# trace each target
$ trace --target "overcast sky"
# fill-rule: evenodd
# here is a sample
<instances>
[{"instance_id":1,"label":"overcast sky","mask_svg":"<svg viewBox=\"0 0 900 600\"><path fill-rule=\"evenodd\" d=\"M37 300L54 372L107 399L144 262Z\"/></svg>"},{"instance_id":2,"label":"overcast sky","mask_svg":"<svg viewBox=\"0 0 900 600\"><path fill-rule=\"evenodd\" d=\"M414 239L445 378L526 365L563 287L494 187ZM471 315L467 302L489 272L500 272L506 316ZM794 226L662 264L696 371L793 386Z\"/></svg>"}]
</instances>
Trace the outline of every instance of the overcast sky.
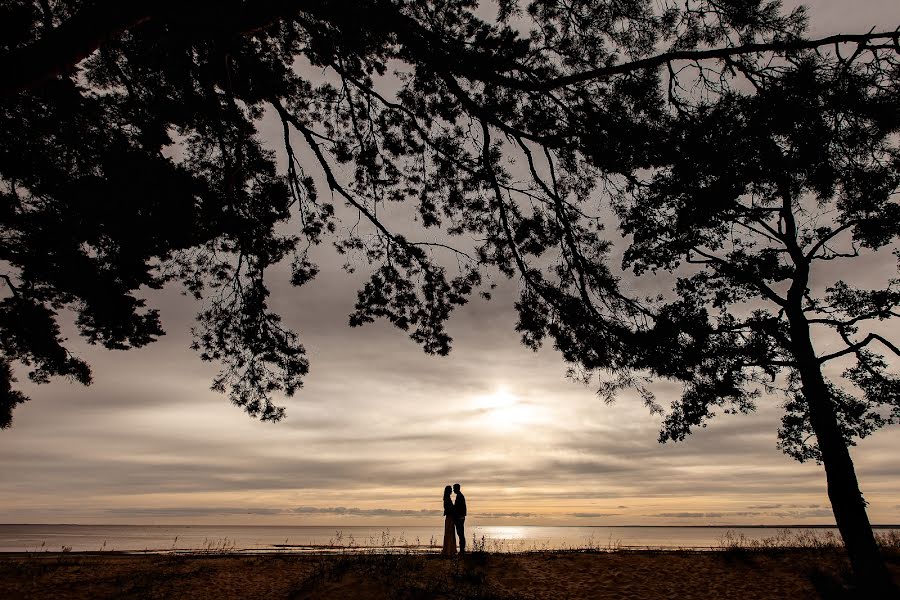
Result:
<instances>
[{"instance_id":1,"label":"overcast sky","mask_svg":"<svg viewBox=\"0 0 900 600\"><path fill-rule=\"evenodd\" d=\"M312 284L300 290L289 287L286 277L271 277L273 307L300 333L312 364L304 389L286 403L289 417L279 424L257 423L208 388L216 369L189 350L189 329L198 307L171 288L150 296L150 303L161 308L167 336L144 350L114 353L80 344L72 334L72 347L94 367L95 383L87 388L58 381L41 387L22 385L32 401L16 409L13 428L0 434L0 522L371 524L432 524L440 513L443 485L462 483L474 524L607 524L832 523L821 466L799 464L776 450L776 430L782 412L776 401L762 401L756 415L718 417L682 444L657 444L658 423L629 392L607 407L590 388L566 380L563 362L551 348L534 353L522 347L514 330L515 283L502 285L491 302L475 301L455 314L448 327L456 342L450 357L428 357L402 333L381 322L356 330L346 326L361 278L327 267ZM900 429L886 429L861 442L852 452L873 523L900 523ZM895 0L825 0L810 3L815 34L895 28L900 22L900 4ZM875 282L896 264L891 259L854 267L857 277Z\"/></svg>"}]
</instances>

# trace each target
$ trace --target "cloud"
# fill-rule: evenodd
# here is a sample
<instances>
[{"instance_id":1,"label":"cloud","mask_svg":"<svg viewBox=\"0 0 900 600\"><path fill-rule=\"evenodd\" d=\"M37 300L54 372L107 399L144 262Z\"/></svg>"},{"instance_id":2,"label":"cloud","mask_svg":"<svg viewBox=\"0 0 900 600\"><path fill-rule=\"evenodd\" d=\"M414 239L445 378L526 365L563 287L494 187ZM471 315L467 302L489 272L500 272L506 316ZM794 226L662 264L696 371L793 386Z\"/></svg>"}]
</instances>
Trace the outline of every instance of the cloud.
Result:
<instances>
[{"instance_id":1,"label":"cloud","mask_svg":"<svg viewBox=\"0 0 900 600\"><path fill-rule=\"evenodd\" d=\"M373 508L367 509L352 507L345 507L341 506L329 507L299 506L287 511L293 514L330 514L344 516L384 517L439 516L443 515L441 510L421 509L417 510L411 509Z\"/></svg>"},{"instance_id":2,"label":"cloud","mask_svg":"<svg viewBox=\"0 0 900 600\"><path fill-rule=\"evenodd\" d=\"M729 512L668 512L658 513L645 516L671 518L724 518L739 517L758 516L766 513L752 511L733 511Z\"/></svg>"},{"instance_id":3,"label":"cloud","mask_svg":"<svg viewBox=\"0 0 900 600\"><path fill-rule=\"evenodd\" d=\"M367 508L336 506L301 506L289 508L241 507L223 507L188 506L184 507L149 507L111 508L103 510L105 514L119 518L140 517L213 517L223 515L324 515L362 517L425 517L432 518L444 516L442 510L430 509L399 509L379 507ZM473 512L469 515L485 519L524 518L533 518L540 515L532 512L511 511L507 512Z\"/></svg>"},{"instance_id":4,"label":"cloud","mask_svg":"<svg viewBox=\"0 0 900 600\"><path fill-rule=\"evenodd\" d=\"M757 510L753 511L703 512L663 512L645 515L644 516L650 517L688 519L695 518L713 518L718 519L750 517L769 519L779 519L801 521L806 518L833 517L832 511L827 508L810 509L766 511ZM758 505L760 507L773 505Z\"/></svg>"},{"instance_id":5,"label":"cloud","mask_svg":"<svg viewBox=\"0 0 900 600\"><path fill-rule=\"evenodd\" d=\"M815 517L822 517L833 518L833 511L828 508L821 508L817 509L812 509L788 511L779 511L764 513L768 516L772 517L792 519L799 519Z\"/></svg>"},{"instance_id":6,"label":"cloud","mask_svg":"<svg viewBox=\"0 0 900 600\"><path fill-rule=\"evenodd\" d=\"M224 507L137 507L123 508L116 507L103 510L106 514L117 517L201 517L225 515L274 515L285 514L285 510L270 508Z\"/></svg>"},{"instance_id":7,"label":"cloud","mask_svg":"<svg viewBox=\"0 0 900 600\"><path fill-rule=\"evenodd\" d=\"M664 512L648 515L647 516L655 517L676 518L719 518L725 516L723 513L712 512L708 513L696 512Z\"/></svg>"},{"instance_id":8,"label":"cloud","mask_svg":"<svg viewBox=\"0 0 900 600\"><path fill-rule=\"evenodd\" d=\"M340 516L375 517L438 517L443 516L443 510L425 509L364 508L336 506L328 507L300 506L286 511L292 514L304 514L309 515L328 514ZM539 516L533 512L474 512L469 515L487 519L502 518L529 518Z\"/></svg>"},{"instance_id":9,"label":"cloud","mask_svg":"<svg viewBox=\"0 0 900 600\"><path fill-rule=\"evenodd\" d=\"M290 286L287 264L276 265L266 275L272 285L271 305L298 334L310 354L311 372L296 397L277 399L288 407L288 418L279 424L255 423L208 388L218 366L201 362L190 349L189 327L198 308L173 287L149 292L150 304L160 308L167 336L144 349L114 353L83 343L70 323L64 334L72 340L72 349L93 365L95 382L89 389L61 381L37 387L20 376L21 387L33 399L16 410L14 428L0 433L0 509L5 514L27 514L29 521L65 520L65 510L122 521L127 518L281 516L349 516L379 520L406 517L439 517L442 482L464 479L472 507L484 506L483 518L531 519L553 512L573 519L614 517L617 513L570 512L593 505L578 500L614 499L635 508L661 518L742 518L795 520L832 518L823 502L824 475L819 466L795 464L777 450L775 435L781 414L780 399L761 397L758 411L750 415L720 415L679 444L657 445L658 418L648 414L634 394L626 390L612 407L597 402L592 388L565 381L563 360L550 347L534 353L522 346L515 330L517 283L500 281L493 303L475 300L455 313L448 326L455 348L449 357L427 356L401 332L382 322L353 330L346 325L366 269L350 276L339 268L344 259L325 247L312 249L322 268L316 282L299 290ZM889 429L865 439L853 453L868 497L881 511L880 522L900 521L900 486L896 473L897 435ZM839 1L811 12L814 29L823 33L862 28L896 14L896 0L870 0L847 11ZM503 385L518 397L517 405L541 412L542 419L508 430L470 400L494 390ZM895 270L892 256L888 264L847 274L865 278ZM641 293L654 295L672 278L637 282ZM655 386L664 404L681 392L676 385ZM147 495L159 496L162 508L145 507ZM736 502L747 511L727 512Z\"/></svg>"},{"instance_id":10,"label":"cloud","mask_svg":"<svg viewBox=\"0 0 900 600\"><path fill-rule=\"evenodd\" d=\"M830 509L824 505L824 475L817 465L796 463L777 451L775 436L781 413L777 399L761 398L758 411L750 415L721 415L679 444L657 444L658 421L627 391L612 407L597 402L593 389L565 381L562 361L551 348L534 353L522 347L515 332L515 312L508 307L516 285L501 283L496 302L468 304L448 325L457 342L450 357L428 357L403 334L381 323L354 332L346 327L346 314L352 310L354 285L324 268L317 286L296 290L273 288L272 302L301 333L313 365L304 389L287 402L289 419L279 424L255 423L207 388L216 370L189 353L186 333L194 309L170 289L159 293L169 336L146 349L115 354L85 345L74 348L95 366L95 384L88 389L59 381L39 387L22 380L33 400L17 410L15 427L0 434L0 506L9 518L60 521L67 505L80 516L90 514L116 522L134 518L223 516L236 523L244 514L327 523L331 517L350 516L376 523L398 518L440 517L440 492L446 482L462 480L474 515L487 519L560 519L619 518L627 503L635 515L675 519L744 519L764 522L830 519ZM889 429L864 440L854 453L868 497L882 512L872 519L882 523L900 521L899 489L892 459L899 445ZM542 418L509 427L472 400L502 386ZM659 399L664 402L680 390L661 385ZM153 494L164 507L186 508L147 508L146 496ZM599 498L610 512L589 512Z\"/></svg>"},{"instance_id":11,"label":"cloud","mask_svg":"<svg viewBox=\"0 0 900 600\"><path fill-rule=\"evenodd\" d=\"M768 509L791 508L821 508L821 504L785 504L778 503L774 504L769 504L751 505L746 508L753 509Z\"/></svg>"}]
</instances>

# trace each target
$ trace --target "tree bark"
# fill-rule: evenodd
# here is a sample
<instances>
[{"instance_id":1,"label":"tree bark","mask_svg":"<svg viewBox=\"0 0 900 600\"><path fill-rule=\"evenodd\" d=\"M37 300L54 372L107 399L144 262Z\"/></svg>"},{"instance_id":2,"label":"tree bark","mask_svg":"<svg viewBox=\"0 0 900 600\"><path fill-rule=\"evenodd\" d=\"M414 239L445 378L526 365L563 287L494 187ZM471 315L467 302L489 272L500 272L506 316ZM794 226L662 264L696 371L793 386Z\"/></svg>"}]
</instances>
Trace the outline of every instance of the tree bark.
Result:
<instances>
[{"instance_id":1,"label":"tree bark","mask_svg":"<svg viewBox=\"0 0 900 600\"><path fill-rule=\"evenodd\" d=\"M816 355L811 340L808 321L800 309L788 310L792 344L801 380L801 389L807 403L810 422L816 437L826 475L828 493L836 523L844 542L859 589L865 592L867 598L898 598L898 592L879 550L866 510L866 503L860 490L854 466L847 445L842 437L836 413Z\"/></svg>"}]
</instances>

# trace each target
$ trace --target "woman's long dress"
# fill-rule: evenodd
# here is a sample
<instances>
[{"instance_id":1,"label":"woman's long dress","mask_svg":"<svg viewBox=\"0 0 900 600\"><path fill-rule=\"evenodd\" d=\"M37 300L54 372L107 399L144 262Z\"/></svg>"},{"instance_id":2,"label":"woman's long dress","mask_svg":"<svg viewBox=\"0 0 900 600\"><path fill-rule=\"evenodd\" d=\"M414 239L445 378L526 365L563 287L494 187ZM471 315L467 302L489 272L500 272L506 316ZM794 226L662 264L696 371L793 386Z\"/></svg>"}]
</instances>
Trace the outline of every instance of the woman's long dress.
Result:
<instances>
[{"instance_id":1,"label":"woman's long dress","mask_svg":"<svg viewBox=\"0 0 900 600\"><path fill-rule=\"evenodd\" d=\"M441 554L444 556L455 556L457 552L455 529L455 524L451 514L447 514L445 518L444 539Z\"/></svg>"}]
</instances>

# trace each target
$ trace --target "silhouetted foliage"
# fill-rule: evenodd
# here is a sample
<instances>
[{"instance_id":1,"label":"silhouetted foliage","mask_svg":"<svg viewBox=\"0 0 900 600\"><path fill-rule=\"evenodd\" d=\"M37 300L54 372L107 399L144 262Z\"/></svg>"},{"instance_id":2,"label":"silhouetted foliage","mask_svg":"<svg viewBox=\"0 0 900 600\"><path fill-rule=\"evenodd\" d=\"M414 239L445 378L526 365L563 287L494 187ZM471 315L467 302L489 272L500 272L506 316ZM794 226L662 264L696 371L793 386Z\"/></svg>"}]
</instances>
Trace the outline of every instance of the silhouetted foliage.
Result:
<instances>
[{"instance_id":1,"label":"silhouetted foliage","mask_svg":"<svg viewBox=\"0 0 900 600\"><path fill-rule=\"evenodd\" d=\"M681 440L722 405L735 413L753 410L752 384L786 396L788 411L780 437L784 450L800 460L822 456L814 443L808 443L810 430L799 376L788 377L786 390L775 387L776 375L784 370L799 374L797 331L791 330L791 319L802 314L808 324L833 328L845 349L818 356L819 365L849 355L858 363L844 374L862 390L858 398L836 388L831 389L847 445L900 416L898 380L886 373L884 359L868 350L872 342L882 342L890 353L897 349L877 333L852 339L862 326L899 316L900 279L886 281L884 290L856 290L841 280L820 291L810 281L817 263L847 260L893 243L900 234L900 207L894 197L900 187L900 154L894 136L900 128L900 100L882 74L866 74L863 67L826 68L819 59L805 58L758 82L760 88L755 94L729 93L678 118L670 130L673 162L620 196L617 206L624 232L632 238L623 260L638 274L659 269L673 271L684 263L696 267L682 270L675 289L679 299L658 308L661 317L649 331L652 340L646 367L663 376L683 381L686 391L666 420L662 439Z\"/></svg>"},{"instance_id":2,"label":"silhouetted foliage","mask_svg":"<svg viewBox=\"0 0 900 600\"><path fill-rule=\"evenodd\" d=\"M768 399L783 397L785 412L779 436L781 449L797 459L824 462L832 506L856 572L871 580L885 579L869 557L877 552L847 446L900 417L900 378L889 372L884 357L874 352L875 344L900 357L900 349L878 332L878 323L900 316L900 279L892 278L876 290L855 289L841 279L838 263L878 251L900 238L900 147L900 104L897 63L825 61L811 54L791 57L778 68L744 73L754 92L725 91L708 101L681 105L666 134L671 159L631 184L615 202L623 231L631 238L623 262L637 274L661 269L678 273L674 299L659 302L652 323L636 336L635 370L682 383L683 393L666 415L660 440L681 440L721 409L727 413L751 413L762 390ZM824 378L823 365L843 358L845 378L857 391ZM811 334L814 327L834 330L831 336Z\"/></svg>"},{"instance_id":3,"label":"silhouetted foliage","mask_svg":"<svg viewBox=\"0 0 900 600\"><path fill-rule=\"evenodd\" d=\"M612 373L601 392L636 386L651 410L661 410L645 381L656 376L683 382L684 393L666 417L661 438L679 440L720 408L741 413L752 410L758 389L773 393L787 369L782 447L797 458L822 458L830 477L856 482L846 445L897 417L897 381L871 343L892 344L874 332L858 337L867 322L895 316L897 283L883 290L854 290L839 281L824 294L809 292L809 265L883 247L896 238L898 31L804 39L805 11L782 12L779 2L764 0L608 1L501 0L496 21L479 18L474 0L380 0L113 2L109 0L16 0L0 6L0 262L7 291L0 307L0 426L8 426L12 408L26 399L12 388L14 365L23 365L34 382L61 374L88 384L91 371L64 347L57 316L70 313L86 341L119 350L146 345L162 334L158 313L145 305L144 292L177 281L202 304L193 341L202 358L222 365L213 386L253 416L274 421L284 416L272 397L297 391L309 367L301 341L268 306L267 270L289 260L292 285L307 285L319 271L310 249L327 242L347 257L346 268L371 267L349 324L386 318L430 353L447 354L452 343L443 323L476 292L488 296L496 275L519 279L518 328L529 347L550 338L577 375ZM608 263L611 242L604 237L603 199L611 199L629 243L624 262L635 272L680 269L674 297L636 298ZM874 548L860 549L849 532L869 527L856 487L842 500L832 497L837 517L854 515L842 532L854 559L879 564ZM856 396L821 378L821 359L854 358L846 377L862 391ZM807 325L831 326L847 346L833 355L816 355ZM281 140L263 140L262 122L280 125ZM837 249L841 233L852 238L851 251Z\"/></svg>"},{"instance_id":4,"label":"silhouetted foliage","mask_svg":"<svg viewBox=\"0 0 900 600\"><path fill-rule=\"evenodd\" d=\"M0 259L6 266L5 322L28 323L28 337L8 333L3 360L31 365L36 382L58 374L89 382L89 370L64 348L55 323L58 311L75 311L77 327L87 341L116 349L144 346L162 334L157 311L145 307L141 292L176 280L205 305L198 316L194 345L204 358L224 365L213 385L254 416L277 421L284 411L272 403L272 392L294 393L309 368L301 344L267 306L266 268L291 259L294 285L305 285L318 272L307 250L324 241L374 267L371 280L360 292L352 326L384 316L430 352L444 355L452 342L443 325L450 313L483 285L487 266L527 278L525 302L535 294L578 311L568 275L555 282L524 262L578 243L579 284L607 289L615 283L602 260L608 244L596 235L597 225L582 226L567 193L584 200L593 189L592 164L625 171L652 161L663 106L655 68L671 58L658 48L687 53L702 45L722 43L726 55L750 51L729 43L731 34L769 49L820 44L796 38L803 12L783 16L769 3L705 3L659 10L644 2L564 4L532 1L524 14L514 2L500 3L500 21L488 24L474 14L475 2L464 0L417 3L382 1L295 2L267 1L116 3L108 0L18 1L3 4L0 70L4 99L0 116L3 237ZM555 193L517 182L502 165L504 146L512 141L528 154L540 147L559 153ZM413 205L423 228L442 231L417 242L387 226L377 207L394 201ZM264 116L281 120L287 167L258 134ZM315 177L321 173L331 194L356 213L362 224L341 224L331 200L322 200ZM523 38L505 19L534 23L536 30ZM448 237L481 240L470 251L450 246ZM622 56L646 61L623 69ZM22 402L15 394L4 406Z\"/></svg>"}]
</instances>

